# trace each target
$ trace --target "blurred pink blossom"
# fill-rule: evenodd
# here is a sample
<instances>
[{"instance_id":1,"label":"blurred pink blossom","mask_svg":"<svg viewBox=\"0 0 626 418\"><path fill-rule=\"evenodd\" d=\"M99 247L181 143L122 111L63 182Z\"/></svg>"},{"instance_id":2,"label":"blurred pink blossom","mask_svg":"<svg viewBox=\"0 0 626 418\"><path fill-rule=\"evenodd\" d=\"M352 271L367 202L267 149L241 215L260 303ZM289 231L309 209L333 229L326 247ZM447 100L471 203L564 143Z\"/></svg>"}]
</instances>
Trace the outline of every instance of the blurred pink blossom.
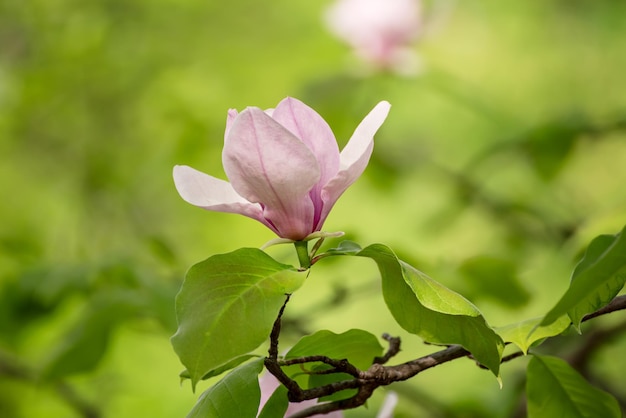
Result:
<instances>
[{"instance_id":1,"label":"blurred pink blossom","mask_svg":"<svg viewBox=\"0 0 626 418\"><path fill-rule=\"evenodd\" d=\"M347 145L340 152L333 132L321 116L308 106L295 98L285 98L273 109L264 111L255 107L248 107L240 113L233 109L228 112L222 157L224 170L230 182L225 181L203 173L187 166L175 166L173 173L175 185L181 197L189 203L208 210L242 214L263 223L280 237L295 241L300 240L321 229L332 207L345 190L358 179L368 164L373 148L373 137L387 116L390 106L387 102L380 102L359 124Z\"/></svg>"},{"instance_id":2,"label":"blurred pink blossom","mask_svg":"<svg viewBox=\"0 0 626 418\"><path fill-rule=\"evenodd\" d=\"M388 69L400 72L413 72L417 64L417 57L412 49L412 45L416 40L422 29L422 15L420 0L338 0L327 10L326 19L329 29L337 36L353 48L358 57L380 69Z\"/></svg>"},{"instance_id":3,"label":"blurred pink blossom","mask_svg":"<svg viewBox=\"0 0 626 418\"><path fill-rule=\"evenodd\" d=\"M280 383L271 373L266 373L259 377L259 382L261 390L261 397L259 411L260 412L275 390L279 387ZM285 417L308 408L317 404L317 401L313 399L297 403L290 403L287 410L284 415ZM325 415L315 415L315 417L341 418L345 415L340 411L335 411Z\"/></svg>"}]
</instances>

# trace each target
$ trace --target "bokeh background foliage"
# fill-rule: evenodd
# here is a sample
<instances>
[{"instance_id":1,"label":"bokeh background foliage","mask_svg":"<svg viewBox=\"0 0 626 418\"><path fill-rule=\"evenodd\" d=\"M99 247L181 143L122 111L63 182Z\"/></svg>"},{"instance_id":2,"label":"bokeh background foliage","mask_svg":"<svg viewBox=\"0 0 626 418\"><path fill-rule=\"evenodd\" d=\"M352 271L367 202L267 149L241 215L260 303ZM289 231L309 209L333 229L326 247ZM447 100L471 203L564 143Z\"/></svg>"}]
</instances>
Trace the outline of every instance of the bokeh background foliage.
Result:
<instances>
[{"instance_id":1,"label":"bokeh background foliage","mask_svg":"<svg viewBox=\"0 0 626 418\"><path fill-rule=\"evenodd\" d=\"M201 211L182 202L172 185L171 166L185 163L215 175L223 175L220 158L226 109L250 106L271 107L288 94L300 98L325 116L343 145L362 117L381 99L393 103L391 114L377 137L373 160L362 179L342 197L324 229L341 230L363 246L378 241L391 246L401 257L476 303L493 326L501 326L545 313L567 286L570 274L585 245L597 234L618 232L626 222L626 3L617 0L437 1L426 4L430 30L415 47L425 64L421 74L413 77L363 73L346 48L328 34L320 18L328 2L174 0L4 0L0 6L0 193L0 417L174 417L188 413L198 397L177 380L182 368L168 341L176 328L173 300L188 266L215 253L264 244L272 234L251 220ZM404 337L404 359L434 350L401 331L383 305L376 270L368 261L343 259L321 262L290 304L285 320L286 347L304 333L326 328L339 333L355 327ZM455 362L392 388L402 395L397 416L470 417L506 417L521 413L525 358L502 366L504 389L499 391L493 377L468 362ZM609 334L611 343L583 354L584 339L560 340L542 350L566 354L591 381L613 393L625 405L626 339L619 333L620 315L583 327L585 333ZM295 263L288 248L275 247L269 253L281 261ZM373 409L348 412L354 417L371 415Z\"/></svg>"}]
</instances>

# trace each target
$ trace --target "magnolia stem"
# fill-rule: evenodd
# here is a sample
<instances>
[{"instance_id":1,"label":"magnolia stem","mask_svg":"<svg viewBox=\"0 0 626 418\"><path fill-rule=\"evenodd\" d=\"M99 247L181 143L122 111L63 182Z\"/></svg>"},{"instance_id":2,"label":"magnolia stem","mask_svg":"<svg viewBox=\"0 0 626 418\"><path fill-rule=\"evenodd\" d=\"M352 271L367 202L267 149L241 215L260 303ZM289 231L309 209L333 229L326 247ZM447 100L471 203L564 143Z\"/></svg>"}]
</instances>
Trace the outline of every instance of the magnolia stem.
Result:
<instances>
[{"instance_id":1,"label":"magnolia stem","mask_svg":"<svg viewBox=\"0 0 626 418\"><path fill-rule=\"evenodd\" d=\"M308 252L308 241L295 241L294 244L300 264L301 268L305 270L311 267L311 261L310 256Z\"/></svg>"}]
</instances>

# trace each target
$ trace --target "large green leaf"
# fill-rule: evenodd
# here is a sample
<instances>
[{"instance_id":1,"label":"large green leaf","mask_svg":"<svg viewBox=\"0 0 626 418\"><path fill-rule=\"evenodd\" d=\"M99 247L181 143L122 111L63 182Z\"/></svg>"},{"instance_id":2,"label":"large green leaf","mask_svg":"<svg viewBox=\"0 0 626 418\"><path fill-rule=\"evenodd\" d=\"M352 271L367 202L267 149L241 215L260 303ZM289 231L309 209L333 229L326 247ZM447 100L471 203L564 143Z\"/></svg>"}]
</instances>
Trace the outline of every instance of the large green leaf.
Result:
<instances>
[{"instance_id":1,"label":"large green leaf","mask_svg":"<svg viewBox=\"0 0 626 418\"><path fill-rule=\"evenodd\" d=\"M203 393L192 410L186 418L256 418L258 410L261 394L258 376L263 368L263 360L261 358L238 367L232 371L223 379Z\"/></svg>"},{"instance_id":2,"label":"large green leaf","mask_svg":"<svg viewBox=\"0 0 626 418\"><path fill-rule=\"evenodd\" d=\"M626 228L616 235L602 235L595 238L588 247L584 257L574 270L570 286L564 295L545 317L540 325L548 325L555 321L561 316L565 314L569 315L575 327L579 330L582 317L608 304L619 292L623 287L626 280Z\"/></svg>"},{"instance_id":3,"label":"large green leaf","mask_svg":"<svg viewBox=\"0 0 626 418\"><path fill-rule=\"evenodd\" d=\"M462 296L452 291L411 266L399 260L389 248L379 243L367 247L354 255L373 259L378 265L382 278L383 295L388 308L398 323L406 330L432 343L441 344L458 344L470 351L477 360L491 370L495 375L499 374L500 361L504 345L501 339L489 326L477 308Z\"/></svg>"},{"instance_id":4,"label":"large green leaf","mask_svg":"<svg viewBox=\"0 0 626 418\"><path fill-rule=\"evenodd\" d=\"M259 249L245 248L226 254L213 256L191 268L176 299L176 308L179 324L178 330L172 338L173 347L188 371L194 387L197 382L209 372L254 349L267 339L281 306L285 300L285 294L295 291L303 282L305 275L291 266L279 263Z\"/></svg>"},{"instance_id":5,"label":"large green leaf","mask_svg":"<svg viewBox=\"0 0 626 418\"><path fill-rule=\"evenodd\" d=\"M504 342L510 342L515 344L526 354L531 346L537 341L560 334L568 328L571 323L569 317L564 315L550 325L542 326L538 326L543 317L535 318L501 327L496 328L497 333L500 335Z\"/></svg>"},{"instance_id":6,"label":"large green leaf","mask_svg":"<svg viewBox=\"0 0 626 418\"><path fill-rule=\"evenodd\" d=\"M560 417L577 418L617 418L621 417L619 404L614 397L590 384L564 361L556 357L535 355L528 364L527 371L528 418Z\"/></svg>"},{"instance_id":7,"label":"large green leaf","mask_svg":"<svg viewBox=\"0 0 626 418\"><path fill-rule=\"evenodd\" d=\"M363 330L353 329L338 335L330 331L323 330L302 338L290 349L284 358L288 359L313 355L323 355L335 359L346 359L359 369L366 369L373 364L375 357L382 356L383 348L376 337L372 334ZM343 380L352 379L350 375L343 373L335 373L333 374L311 374L309 378L309 387L317 387ZM355 391L349 390L321 399L325 400L335 400L350 397ZM305 367L312 370L318 371L332 368L324 363L308 363ZM301 371L300 367L290 369Z\"/></svg>"}]
</instances>

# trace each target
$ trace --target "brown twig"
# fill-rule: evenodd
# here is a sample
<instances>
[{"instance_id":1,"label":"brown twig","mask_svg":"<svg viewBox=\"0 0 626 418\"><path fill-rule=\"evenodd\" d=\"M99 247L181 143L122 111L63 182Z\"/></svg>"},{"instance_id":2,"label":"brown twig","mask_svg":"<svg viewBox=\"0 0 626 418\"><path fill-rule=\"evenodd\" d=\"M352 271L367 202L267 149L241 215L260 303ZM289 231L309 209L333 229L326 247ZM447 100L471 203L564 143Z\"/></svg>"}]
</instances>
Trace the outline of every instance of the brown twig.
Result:
<instances>
[{"instance_id":1,"label":"brown twig","mask_svg":"<svg viewBox=\"0 0 626 418\"><path fill-rule=\"evenodd\" d=\"M270 336L270 347L268 351L269 358L276 360L278 355L278 339L280 334L281 328L281 319L284 313L286 306L290 299L291 294L285 294L286 298L284 302L279 311L277 318L274 323Z\"/></svg>"},{"instance_id":2,"label":"brown twig","mask_svg":"<svg viewBox=\"0 0 626 418\"><path fill-rule=\"evenodd\" d=\"M293 414L289 418L304 418L319 414L325 414L335 411L355 408L363 405L372 394L376 388L409 379L426 370L453 360L463 357L471 357L471 353L459 345L452 345L440 351L394 366L384 366L384 363L400 351L400 340L386 334L382 337L389 342L390 346L386 354L382 357L378 357L367 371L361 371L354 379L337 382L316 388L303 390L281 370L278 361L270 361L272 368L267 369L282 382L287 380L288 396L290 402L295 402L327 396L346 389L358 389L357 394L347 399L319 404ZM584 317L583 322L612 312L626 309L626 295L617 297L607 305L599 310ZM502 358L502 363L522 356L523 352L516 352ZM308 356L306 361L298 361L298 359L289 359L290 364L306 363L310 358L318 358L314 361L321 361L318 356ZM329 361L322 361L328 364L346 361L340 360L324 359ZM270 359L266 359L266 367L268 364ZM291 386L297 389L292 390Z\"/></svg>"},{"instance_id":3,"label":"brown twig","mask_svg":"<svg viewBox=\"0 0 626 418\"><path fill-rule=\"evenodd\" d=\"M596 311L592 313L586 315L582 318L582 322L592 319L599 316L618 311L626 309L626 295L622 295L614 298L610 303Z\"/></svg>"},{"instance_id":4,"label":"brown twig","mask_svg":"<svg viewBox=\"0 0 626 418\"><path fill-rule=\"evenodd\" d=\"M373 362L379 364L384 364L388 362L391 358L398 354L400 350L401 340L399 337L393 337L389 334L385 333L381 337L389 343L389 347L386 353L381 357L376 357Z\"/></svg>"},{"instance_id":5,"label":"brown twig","mask_svg":"<svg viewBox=\"0 0 626 418\"><path fill-rule=\"evenodd\" d=\"M354 377L359 377L360 370L359 370L345 359L335 360L323 355L316 355L314 356L308 356L284 360L278 362L280 366L287 366L297 364L302 364L314 362L321 362L329 365L333 367L333 369L320 371L315 373L323 374L320 372L327 373L332 370L333 373L346 373L351 375Z\"/></svg>"}]
</instances>

